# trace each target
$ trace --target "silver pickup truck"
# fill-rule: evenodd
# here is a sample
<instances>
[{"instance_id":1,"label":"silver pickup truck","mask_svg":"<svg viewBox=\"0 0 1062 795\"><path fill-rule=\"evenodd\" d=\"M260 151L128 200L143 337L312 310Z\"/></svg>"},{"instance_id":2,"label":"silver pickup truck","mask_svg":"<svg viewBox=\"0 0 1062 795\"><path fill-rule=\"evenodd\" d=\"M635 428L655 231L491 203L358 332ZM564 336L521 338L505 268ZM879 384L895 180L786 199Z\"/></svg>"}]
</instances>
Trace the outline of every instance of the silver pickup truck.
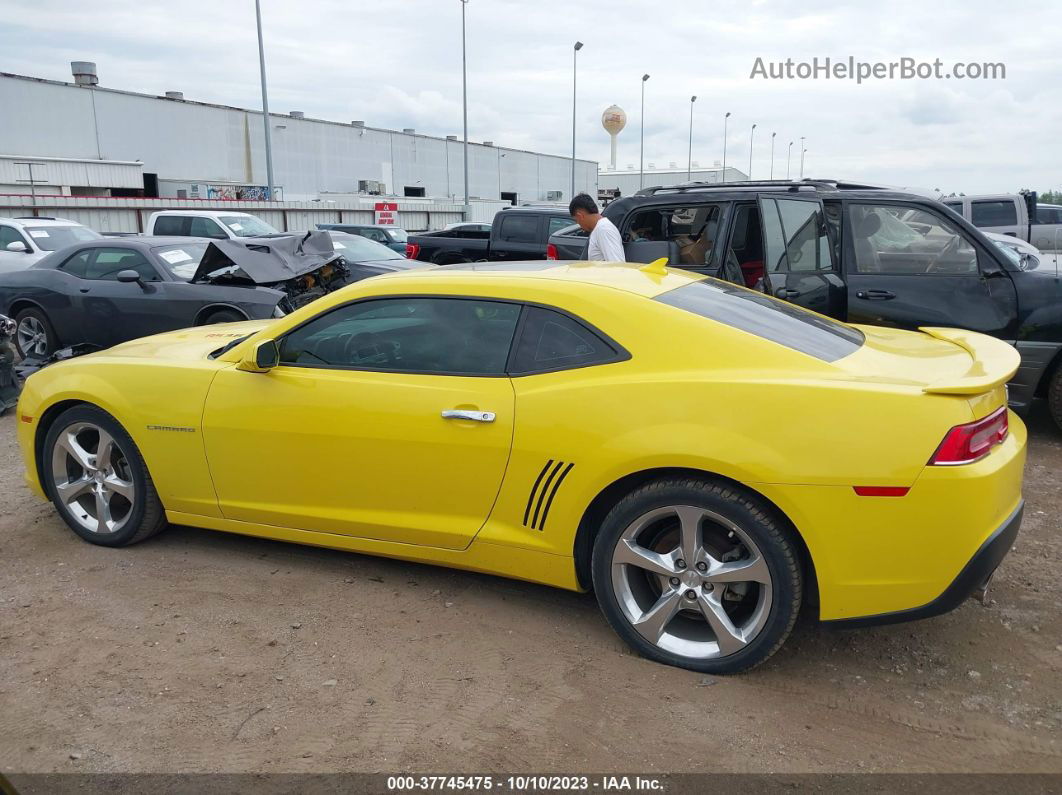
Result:
<instances>
[{"instance_id":1,"label":"silver pickup truck","mask_svg":"<svg viewBox=\"0 0 1062 795\"><path fill-rule=\"evenodd\" d=\"M1034 192L1023 192L1016 194L979 195L943 198L942 202L982 231L1008 235L1027 241L1041 251L1062 251L1062 206L1039 203Z\"/></svg>"}]
</instances>

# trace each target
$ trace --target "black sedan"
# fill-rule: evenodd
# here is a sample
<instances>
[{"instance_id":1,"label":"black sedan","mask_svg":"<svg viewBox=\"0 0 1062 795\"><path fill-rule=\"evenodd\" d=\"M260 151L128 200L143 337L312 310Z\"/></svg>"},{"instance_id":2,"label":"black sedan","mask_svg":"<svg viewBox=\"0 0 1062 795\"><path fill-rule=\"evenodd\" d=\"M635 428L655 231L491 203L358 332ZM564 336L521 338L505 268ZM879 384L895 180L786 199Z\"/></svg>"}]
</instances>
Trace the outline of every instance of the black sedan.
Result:
<instances>
[{"instance_id":1,"label":"black sedan","mask_svg":"<svg viewBox=\"0 0 1062 795\"><path fill-rule=\"evenodd\" d=\"M386 248L363 238L339 233L316 232L250 241L215 241L194 238L145 236L88 241L48 255L26 270L0 275L0 312L16 320L15 345L23 358L45 359L61 348L80 344L103 348L135 338L189 326L277 317L339 287L370 276L417 265Z\"/></svg>"}]
</instances>

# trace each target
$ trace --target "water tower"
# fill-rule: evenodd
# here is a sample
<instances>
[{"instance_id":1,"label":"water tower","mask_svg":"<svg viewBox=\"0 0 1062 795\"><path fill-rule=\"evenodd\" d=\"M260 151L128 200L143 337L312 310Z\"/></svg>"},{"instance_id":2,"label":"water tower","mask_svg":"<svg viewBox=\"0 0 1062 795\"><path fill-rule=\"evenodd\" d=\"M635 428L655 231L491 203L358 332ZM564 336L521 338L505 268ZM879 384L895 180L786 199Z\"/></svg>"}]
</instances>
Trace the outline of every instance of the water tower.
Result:
<instances>
[{"instance_id":1,"label":"water tower","mask_svg":"<svg viewBox=\"0 0 1062 795\"><path fill-rule=\"evenodd\" d=\"M616 167L617 149L617 137L620 131L625 127L627 120L626 114L618 105L611 105L602 113L602 125L609 134L611 139L611 146L610 169L615 171Z\"/></svg>"}]
</instances>

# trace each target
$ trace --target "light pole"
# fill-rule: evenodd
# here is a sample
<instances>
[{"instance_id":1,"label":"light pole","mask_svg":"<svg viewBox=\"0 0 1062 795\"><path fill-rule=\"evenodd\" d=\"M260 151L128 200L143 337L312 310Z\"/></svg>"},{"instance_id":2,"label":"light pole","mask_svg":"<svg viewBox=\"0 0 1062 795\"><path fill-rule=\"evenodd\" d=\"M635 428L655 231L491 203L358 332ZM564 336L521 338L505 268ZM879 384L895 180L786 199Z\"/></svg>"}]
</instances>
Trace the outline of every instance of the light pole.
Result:
<instances>
[{"instance_id":1,"label":"light pole","mask_svg":"<svg viewBox=\"0 0 1062 795\"><path fill-rule=\"evenodd\" d=\"M800 164L800 179L804 179L804 155L807 151L804 145L805 137L802 136L800 139L801 143Z\"/></svg>"},{"instance_id":2,"label":"light pole","mask_svg":"<svg viewBox=\"0 0 1062 795\"><path fill-rule=\"evenodd\" d=\"M748 180L752 180L752 168L753 148L754 134L757 124L753 123L751 127L750 134L750 142L749 163Z\"/></svg>"},{"instance_id":3,"label":"light pole","mask_svg":"<svg viewBox=\"0 0 1062 795\"><path fill-rule=\"evenodd\" d=\"M462 93L463 115L463 155L464 177L464 213L467 220L470 211L469 196L469 172L468 139L467 90L467 67L465 9L469 0L460 0L462 11Z\"/></svg>"},{"instance_id":4,"label":"light pole","mask_svg":"<svg viewBox=\"0 0 1062 795\"><path fill-rule=\"evenodd\" d=\"M696 95L692 95L690 101L690 127L689 140L688 163L688 181L692 181L692 149L693 127L693 112L694 104L697 98Z\"/></svg>"},{"instance_id":5,"label":"light pole","mask_svg":"<svg viewBox=\"0 0 1062 795\"><path fill-rule=\"evenodd\" d=\"M644 187L644 108L645 84L651 75L645 73L641 80L641 100L640 123L641 127L640 134L640 162L639 166L640 174L640 188Z\"/></svg>"},{"instance_id":6,"label":"light pole","mask_svg":"<svg viewBox=\"0 0 1062 795\"><path fill-rule=\"evenodd\" d=\"M576 75L577 53L584 46L582 42L576 41L573 48L573 106L572 129L572 152L571 175L571 190L570 199L574 198L575 194L576 147Z\"/></svg>"},{"instance_id":7,"label":"light pole","mask_svg":"<svg viewBox=\"0 0 1062 795\"><path fill-rule=\"evenodd\" d=\"M724 119L723 151L722 170L721 179L722 183L726 181L726 161L727 139L727 121L732 112L726 112Z\"/></svg>"},{"instance_id":8,"label":"light pole","mask_svg":"<svg viewBox=\"0 0 1062 795\"><path fill-rule=\"evenodd\" d=\"M772 132L771 137L771 154L770 175L769 179L773 180L774 151L776 132Z\"/></svg>"},{"instance_id":9,"label":"light pole","mask_svg":"<svg viewBox=\"0 0 1062 795\"><path fill-rule=\"evenodd\" d=\"M262 97L263 114L263 123L265 134L265 146L268 196L270 200L274 199L274 180L272 156L271 134L268 105L265 63L260 0L255 0L255 4L260 65L260 77Z\"/></svg>"},{"instance_id":10,"label":"light pole","mask_svg":"<svg viewBox=\"0 0 1062 795\"><path fill-rule=\"evenodd\" d=\"M787 162L786 180L788 181L790 178L790 173L791 153L793 142L794 141L790 141L788 145Z\"/></svg>"}]
</instances>

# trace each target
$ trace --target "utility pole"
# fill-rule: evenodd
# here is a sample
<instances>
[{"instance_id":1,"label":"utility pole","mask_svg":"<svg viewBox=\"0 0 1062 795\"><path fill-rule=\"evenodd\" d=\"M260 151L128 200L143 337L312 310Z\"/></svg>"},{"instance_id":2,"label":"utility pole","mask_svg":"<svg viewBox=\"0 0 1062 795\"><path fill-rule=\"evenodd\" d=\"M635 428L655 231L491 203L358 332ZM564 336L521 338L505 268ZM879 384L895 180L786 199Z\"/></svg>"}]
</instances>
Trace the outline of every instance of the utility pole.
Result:
<instances>
[{"instance_id":1,"label":"utility pole","mask_svg":"<svg viewBox=\"0 0 1062 795\"><path fill-rule=\"evenodd\" d=\"M771 156L770 171L770 175L769 179L773 180L774 153L775 139L777 133L772 131L771 138Z\"/></svg>"},{"instance_id":2,"label":"utility pole","mask_svg":"<svg viewBox=\"0 0 1062 795\"><path fill-rule=\"evenodd\" d=\"M751 182L752 176L752 168L753 150L754 134L757 124L753 123L751 127L750 136L749 168L747 177Z\"/></svg>"},{"instance_id":3,"label":"utility pole","mask_svg":"<svg viewBox=\"0 0 1062 795\"><path fill-rule=\"evenodd\" d=\"M801 143L800 164L800 179L802 180L804 177L804 156L807 150L804 146L805 137L802 136L800 139Z\"/></svg>"},{"instance_id":4,"label":"utility pole","mask_svg":"<svg viewBox=\"0 0 1062 795\"><path fill-rule=\"evenodd\" d=\"M469 170L468 137L467 92L467 66L465 9L469 0L460 0L462 11L462 93L463 115L463 148L464 182L464 212L465 220L468 220L470 214L469 191Z\"/></svg>"},{"instance_id":5,"label":"utility pole","mask_svg":"<svg viewBox=\"0 0 1062 795\"><path fill-rule=\"evenodd\" d=\"M268 197L271 201L274 197L274 177L272 157L271 132L268 103L265 60L260 0L255 0L255 4L260 65L260 75L263 111L263 123L265 135L265 145Z\"/></svg>"},{"instance_id":6,"label":"utility pole","mask_svg":"<svg viewBox=\"0 0 1062 795\"><path fill-rule=\"evenodd\" d=\"M723 150L721 182L726 182L726 164L727 142L727 121L731 114L731 112L726 112L724 119Z\"/></svg>"},{"instance_id":7,"label":"utility pole","mask_svg":"<svg viewBox=\"0 0 1062 795\"><path fill-rule=\"evenodd\" d=\"M790 173L791 153L793 142L791 140L788 144L787 162L786 181L790 180Z\"/></svg>"},{"instance_id":8,"label":"utility pole","mask_svg":"<svg viewBox=\"0 0 1062 795\"><path fill-rule=\"evenodd\" d=\"M570 200L574 198L575 194L576 149L576 125L577 103L577 53L584 46L582 42L576 41L573 48L573 105L572 128L572 147L571 170L571 189Z\"/></svg>"},{"instance_id":9,"label":"utility pole","mask_svg":"<svg viewBox=\"0 0 1062 795\"><path fill-rule=\"evenodd\" d=\"M640 172L640 188L644 188L644 111L645 83L649 78L650 74L644 74L641 80L641 99L640 122L641 127L640 136L640 162L639 166Z\"/></svg>"},{"instance_id":10,"label":"utility pole","mask_svg":"<svg viewBox=\"0 0 1062 795\"><path fill-rule=\"evenodd\" d=\"M690 101L690 117L689 140L688 163L688 181L692 181L692 149L693 127L693 116L694 104L698 96L692 95Z\"/></svg>"}]
</instances>

